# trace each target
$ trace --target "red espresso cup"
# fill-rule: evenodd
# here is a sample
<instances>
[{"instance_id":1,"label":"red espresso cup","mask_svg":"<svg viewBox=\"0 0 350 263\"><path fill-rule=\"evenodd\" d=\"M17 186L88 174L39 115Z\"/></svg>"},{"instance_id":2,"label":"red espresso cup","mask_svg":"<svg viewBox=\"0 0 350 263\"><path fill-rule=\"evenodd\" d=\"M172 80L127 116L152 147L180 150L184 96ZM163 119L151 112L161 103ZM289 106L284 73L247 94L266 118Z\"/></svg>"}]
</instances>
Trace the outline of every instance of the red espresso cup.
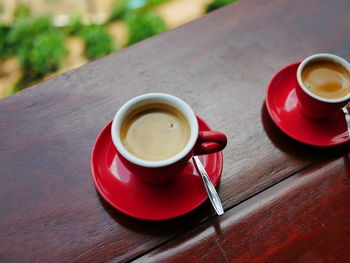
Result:
<instances>
[{"instance_id":1,"label":"red espresso cup","mask_svg":"<svg viewBox=\"0 0 350 263\"><path fill-rule=\"evenodd\" d=\"M330 62L338 64L346 69L350 77L350 66L349 62L338 56L331 54L324 53L320 53L308 57L301 62L297 70L297 74L296 93L298 98L299 104L300 109L304 116L312 120L320 120L328 118L332 116L350 101L350 92L343 97L335 99L331 99L323 97L317 95L307 88L302 78L302 74L305 68L312 63L319 62ZM343 85L349 85L348 79L345 84Z\"/></svg>"},{"instance_id":2,"label":"red espresso cup","mask_svg":"<svg viewBox=\"0 0 350 263\"><path fill-rule=\"evenodd\" d=\"M227 140L226 136L222 133L215 131L200 131L196 116L191 108L182 100L174 96L161 93L149 93L134 98L125 103L117 112L113 120L111 131L112 140L117 150L119 157L125 166L144 182L151 184L163 184L175 178L185 167L190 159L195 155L209 154L223 150L226 146ZM152 161L142 159L130 153L123 144L121 137L121 128L124 120L131 112L137 109L154 103L167 105L181 112L188 122L190 131L189 139L186 145L180 152L169 158L162 160Z\"/></svg>"}]
</instances>

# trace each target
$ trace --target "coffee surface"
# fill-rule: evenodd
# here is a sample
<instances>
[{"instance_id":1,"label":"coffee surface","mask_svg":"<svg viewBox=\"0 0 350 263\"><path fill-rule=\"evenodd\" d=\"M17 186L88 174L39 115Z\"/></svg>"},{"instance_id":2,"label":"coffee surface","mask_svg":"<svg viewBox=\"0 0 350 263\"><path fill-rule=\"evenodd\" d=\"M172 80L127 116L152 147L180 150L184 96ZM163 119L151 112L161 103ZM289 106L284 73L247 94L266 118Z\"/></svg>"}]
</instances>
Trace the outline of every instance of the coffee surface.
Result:
<instances>
[{"instance_id":1,"label":"coffee surface","mask_svg":"<svg viewBox=\"0 0 350 263\"><path fill-rule=\"evenodd\" d=\"M164 160L176 155L178 153L187 145L190 135L190 127L188 121L182 113L173 107L164 104L156 103L152 103L134 110L128 114L122 123L121 130L121 139L124 146L131 154L144 160L153 161L157 161Z\"/></svg>"},{"instance_id":2,"label":"coffee surface","mask_svg":"<svg viewBox=\"0 0 350 263\"><path fill-rule=\"evenodd\" d=\"M344 97L350 93L350 73L345 67L338 63L330 60L318 60L311 62L305 66L302 72L302 81L307 89L308 89L313 93L318 96L327 99L339 99Z\"/></svg>"}]
</instances>

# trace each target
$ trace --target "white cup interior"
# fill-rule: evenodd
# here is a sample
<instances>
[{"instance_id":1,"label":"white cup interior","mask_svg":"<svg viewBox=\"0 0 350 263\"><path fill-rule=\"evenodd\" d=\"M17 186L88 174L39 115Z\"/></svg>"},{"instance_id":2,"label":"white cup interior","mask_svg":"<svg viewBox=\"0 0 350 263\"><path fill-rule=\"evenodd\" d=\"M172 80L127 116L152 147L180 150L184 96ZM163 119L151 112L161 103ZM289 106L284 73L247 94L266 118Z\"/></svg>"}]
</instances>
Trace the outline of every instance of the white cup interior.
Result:
<instances>
[{"instance_id":1,"label":"white cup interior","mask_svg":"<svg viewBox=\"0 0 350 263\"><path fill-rule=\"evenodd\" d=\"M306 65L307 65L311 62L317 60L322 60L322 59L334 61L340 64L346 68L349 72L350 74L350 63L348 62L344 59L338 56L332 54L324 53L320 53L308 57L302 61L297 70L297 77L298 83L305 93L306 93L310 96L320 101L331 103L337 103L345 101L349 99L350 99L350 93L346 96L342 98L336 99L331 99L323 98L313 93L308 89L307 89L303 83L301 78L302 72Z\"/></svg>"},{"instance_id":2,"label":"white cup interior","mask_svg":"<svg viewBox=\"0 0 350 263\"><path fill-rule=\"evenodd\" d=\"M150 167L155 168L170 165L182 159L191 151L195 144L198 136L198 124L197 119L193 111L185 102L178 98L174 96L162 93L149 93L134 98L125 103L117 112L113 120L112 125L111 132L112 140L119 153L125 158L129 161L137 165L144 167ZM141 159L133 155L125 149L120 137L120 129L123 121L126 116L132 111L137 108L150 103L161 103L172 106L181 112L185 116L188 121L190 128L190 136L189 140L187 144L182 151L168 159L157 161L150 161Z\"/></svg>"}]
</instances>

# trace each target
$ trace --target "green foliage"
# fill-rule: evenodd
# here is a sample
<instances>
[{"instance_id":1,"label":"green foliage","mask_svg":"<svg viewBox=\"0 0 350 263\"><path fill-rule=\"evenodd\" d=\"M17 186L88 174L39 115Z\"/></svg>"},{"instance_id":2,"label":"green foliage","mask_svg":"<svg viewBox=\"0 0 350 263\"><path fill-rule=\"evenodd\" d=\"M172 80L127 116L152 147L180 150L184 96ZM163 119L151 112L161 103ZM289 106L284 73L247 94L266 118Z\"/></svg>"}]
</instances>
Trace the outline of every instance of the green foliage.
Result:
<instances>
[{"instance_id":1,"label":"green foliage","mask_svg":"<svg viewBox=\"0 0 350 263\"><path fill-rule=\"evenodd\" d=\"M28 84L43 77L47 74L56 70L60 67L62 59L66 53L64 46L64 36L62 32L52 26L51 20L47 17L28 17L30 16L17 19L12 27L7 34L5 42L5 55L16 55L20 62L23 72L23 78L20 84Z\"/></svg>"},{"instance_id":2,"label":"green foliage","mask_svg":"<svg viewBox=\"0 0 350 263\"><path fill-rule=\"evenodd\" d=\"M103 26L94 25L88 26L83 25L82 21L80 16L72 16L71 19L70 25L65 28L65 32L69 35L76 35L80 37L84 40L85 44L85 48L84 52L86 57L89 59L96 59L100 57L104 56L114 51L114 40L112 36L108 34Z\"/></svg>"},{"instance_id":3,"label":"green foliage","mask_svg":"<svg viewBox=\"0 0 350 263\"><path fill-rule=\"evenodd\" d=\"M33 42L33 44L30 50L26 50L26 55L20 57L21 64L26 68L34 73L36 77L42 77L51 72L58 70L60 66L63 59L67 52L64 47L64 37L62 33L56 29L51 29L36 36Z\"/></svg>"},{"instance_id":4,"label":"green foliage","mask_svg":"<svg viewBox=\"0 0 350 263\"><path fill-rule=\"evenodd\" d=\"M129 32L129 38L128 45L130 45L140 41L164 31L167 29L165 24L163 20L155 13L151 11L135 11L129 13L125 20L128 26Z\"/></svg>"},{"instance_id":5,"label":"green foliage","mask_svg":"<svg viewBox=\"0 0 350 263\"><path fill-rule=\"evenodd\" d=\"M123 19L126 14L128 11L128 0L118 0L113 3L107 22Z\"/></svg>"},{"instance_id":6,"label":"green foliage","mask_svg":"<svg viewBox=\"0 0 350 263\"><path fill-rule=\"evenodd\" d=\"M71 16L69 24L65 29L65 31L67 34L68 35L77 35L82 29L84 25L83 25L82 21L81 16L77 15L72 15L74 16Z\"/></svg>"},{"instance_id":7,"label":"green foliage","mask_svg":"<svg viewBox=\"0 0 350 263\"><path fill-rule=\"evenodd\" d=\"M152 7L163 3L169 0L116 0L112 6L112 8L108 19L107 22L109 22L117 20L122 20L128 16L128 12L129 13L134 11L132 10L144 8L147 9L152 8Z\"/></svg>"},{"instance_id":8,"label":"green foliage","mask_svg":"<svg viewBox=\"0 0 350 263\"><path fill-rule=\"evenodd\" d=\"M7 31L5 27L1 26L0 29L0 55L1 55L5 47L5 40L7 33Z\"/></svg>"},{"instance_id":9,"label":"green foliage","mask_svg":"<svg viewBox=\"0 0 350 263\"><path fill-rule=\"evenodd\" d=\"M0 59L4 59L12 55L13 55L13 49L7 44L6 40L8 33L10 30L10 28L5 26L0 26Z\"/></svg>"},{"instance_id":10,"label":"green foliage","mask_svg":"<svg viewBox=\"0 0 350 263\"><path fill-rule=\"evenodd\" d=\"M227 5L238 1L239 0L215 0L207 6L206 11L207 13L219 8L220 8Z\"/></svg>"},{"instance_id":11,"label":"green foliage","mask_svg":"<svg viewBox=\"0 0 350 263\"><path fill-rule=\"evenodd\" d=\"M148 0L148 4L152 5L156 5L161 4L169 0Z\"/></svg>"},{"instance_id":12,"label":"green foliage","mask_svg":"<svg viewBox=\"0 0 350 263\"><path fill-rule=\"evenodd\" d=\"M84 39L85 43L85 52L84 50L85 56L89 59L96 59L100 57L104 56L114 51L114 40L112 36L107 33L103 26L93 25L95 26L86 26L77 34Z\"/></svg>"},{"instance_id":13,"label":"green foliage","mask_svg":"<svg viewBox=\"0 0 350 263\"><path fill-rule=\"evenodd\" d=\"M23 75L22 79L14 87L13 92L17 91L24 87L34 83L43 78L48 73L58 70L64 57L67 53L64 47L65 36L74 35L81 37L85 43L85 48L84 52L86 57L91 60L104 56L114 51L115 47L114 38L106 32L105 25L97 25L87 26L83 24L80 16L75 15L71 17L70 24L64 28L55 28L50 18L45 16L39 17L32 16L28 7L24 5L19 5L14 12L14 23L10 26L0 26L0 60L12 56L17 56L21 64ZM126 22L129 32L129 40L128 45L135 43L164 31L167 29L164 21L151 9L157 5L165 2L168 0L117 0L112 8L108 22L119 20Z\"/></svg>"},{"instance_id":14,"label":"green foliage","mask_svg":"<svg viewBox=\"0 0 350 263\"><path fill-rule=\"evenodd\" d=\"M2 35L0 42L2 42L0 50L0 58L6 58L10 56L18 55L21 49L22 50L26 47L30 48L32 41L33 37L41 32L46 30L51 27L51 23L48 17L43 17L35 18L25 17L16 19L12 27L2 29L0 35Z\"/></svg>"},{"instance_id":15,"label":"green foliage","mask_svg":"<svg viewBox=\"0 0 350 263\"><path fill-rule=\"evenodd\" d=\"M19 46L28 45L32 42L34 37L38 34L47 30L51 27L51 20L47 17L39 17L35 18L28 17L17 20L12 27L6 39L6 42L16 48Z\"/></svg>"},{"instance_id":16,"label":"green foliage","mask_svg":"<svg viewBox=\"0 0 350 263\"><path fill-rule=\"evenodd\" d=\"M29 7L23 4L19 4L21 5L18 5L14 11L13 15L16 21L17 18L18 19L28 17L30 14L31 13Z\"/></svg>"}]
</instances>

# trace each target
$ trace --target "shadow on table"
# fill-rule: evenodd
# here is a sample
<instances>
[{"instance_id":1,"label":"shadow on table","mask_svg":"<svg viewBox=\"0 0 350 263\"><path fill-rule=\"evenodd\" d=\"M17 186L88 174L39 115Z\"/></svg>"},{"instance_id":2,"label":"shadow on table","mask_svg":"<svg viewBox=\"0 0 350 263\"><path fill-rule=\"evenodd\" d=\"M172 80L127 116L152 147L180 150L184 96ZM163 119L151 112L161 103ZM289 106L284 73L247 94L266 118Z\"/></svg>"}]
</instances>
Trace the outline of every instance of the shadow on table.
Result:
<instances>
[{"instance_id":1,"label":"shadow on table","mask_svg":"<svg viewBox=\"0 0 350 263\"><path fill-rule=\"evenodd\" d=\"M297 141L288 136L277 127L268 113L266 105L264 100L261 112L261 118L264 129L268 137L273 144L282 151L299 159L303 159L322 160L331 157L335 153L341 152L350 147L350 143L346 143L338 146L328 147L321 147L311 146Z\"/></svg>"},{"instance_id":2,"label":"shadow on table","mask_svg":"<svg viewBox=\"0 0 350 263\"><path fill-rule=\"evenodd\" d=\"M105 210L117 223L134 232L145 235L158 236L177 236L182 234L196 227L209 220L213 219L216 215L208 199L201 205L197 208L187 214L174 219L159 221L149 221L137 219L126 215L120 212L108 204L96 191L100 201ZM217 220L212 221L217 223L214 224L215 231L219 234L221 233L220 225ZM217 189L219 190L219 186Z\"/></svg>"}]
</instances>

